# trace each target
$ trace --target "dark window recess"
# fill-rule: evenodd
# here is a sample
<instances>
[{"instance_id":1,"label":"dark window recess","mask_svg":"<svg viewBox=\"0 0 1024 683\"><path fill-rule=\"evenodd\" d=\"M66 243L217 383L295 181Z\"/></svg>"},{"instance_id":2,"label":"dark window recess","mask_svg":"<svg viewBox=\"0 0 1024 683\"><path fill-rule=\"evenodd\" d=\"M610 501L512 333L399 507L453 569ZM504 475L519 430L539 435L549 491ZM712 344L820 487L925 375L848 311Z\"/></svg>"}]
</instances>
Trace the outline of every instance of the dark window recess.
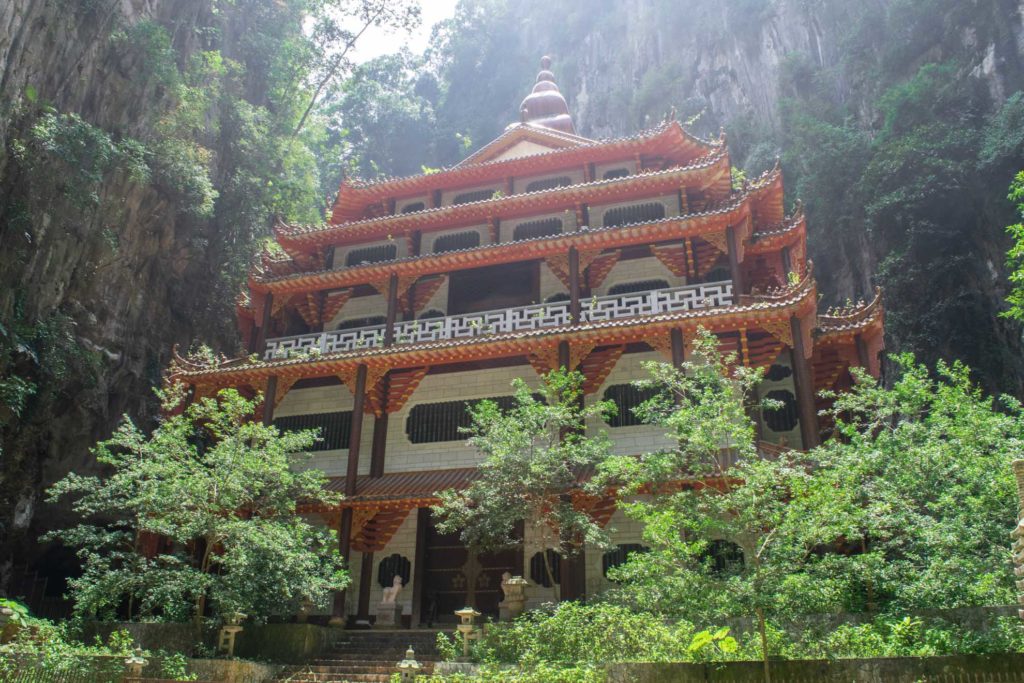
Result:
<instances>
[{"instance_id":1,"label":"dark window recess","mask_svg":"<svg viewBox=\"0 0 1024 683\"><path fill-rule=\"evenodd\" d=\"M530 561L530 578L535 584L550 588L552 577L556 585L560 583L560 562L561 556L552 549L547 549L548 563L550 564L551 574L549 578L543 554L537 551L532 557Z\"/></svg>"},{"instance_id":2,"label":"dark window recess","mask_svg":"<svg viewBox=\"0 0 1024 683\"><path fill-rule=\"evenodd\" d=\"M766 373L765 379L769 381L778 382L784 380L792 375L792 371L789 367L777 364L773 364Z\"/></svg>"},{"instance_id":3,"label":"dark window recess","mask_svg":"<svg viewBox=\"0 0 1024 683\"><path fill-rule=\"evenodd\" d=\"M452 205L457 205L462 204L486 200L492 198L496 192L496 190L492 188L487 189L472 191L459 194L454 197L452 201Z\"/></svg>"},{"instance_id":4,"label":"dark window recess","mask_svg":"<svg viewBox=\"0 0 1024 683\"><path fill-rule=\"evenodd\" d=\"M605 181L606 180L614 179L629 176L629 170L625 168L619 168L605 171L602 177Z\"/></svg>"},{"instance_id":5,"label":"dark window recess","mask_svg":"<svg viewBox=\"0 0 1024 683\"><path fill-rule=\"evenodd\" d=\"M406 422L406 433L411 443L428 443L465 440L467 436L460 430L471 426L469 407L478 401L467 401L466 400L419 404L412 408ZM503 410L509 410L514 404L514 396L501 396L483 400L493 400Z\"/></svg>"},{"instance_id":6,"label":"dark window recess","mask_svg":"<svg viewBox=\"0 0 1024 683\"><path fill-rule=\"evenodd\" d=\"M355 249L347 253L346 258L346 266L348 267L394 260L397 255L397 246L393 244L380 245Z\"/></svg>"},{"instance_id":7,"label":"dark window recess","mask_svg":"<svg viewBox=\"0 0 1024 683\"><path fill-rule=\"evenodd\" d=\"M560 234L562 232L563 222L561 218L550 218L541 220L521 223L516 226L513 233L513 240L521 240L537 238Z\"/></svg>"},{"instance_id":8,"label":"dark window recess","mask_svg":"<svg viewBox=\"0 0 1024 683\"><path fill-rule=\"evenodd\" d=\"M764 420L769 429L775 432L784 432L792 430L798 423L797 403L794 394L788 390L774 390L767 393L765 398L782 403L780 408L764 410Z\"/></svg>"},{"instance_id":9,"label":"dark window recess","mask_svg":"<svg viewBox=\"0 0 1024 683\"><path fill-rule=\"evenodd\" d=\"M605 552L602 559L602 569L604 577L607 578L609 570L625 563L630 555L634 553L644 553L649 552L649 548L639 544L620 544L615 549Z\"/></svg>"},{"instance_id":10,"label":"dark window recess","mask_svg":"<svg viewBox=\"0 0 1024 683\"><path fill-rule=\"evenodd\" d=\"M419 315L417 319L430 319L441 318L445 317L445 313L439 310L435 309L430 309Z\"/></svg>"},{"instance_id":11,"label":"dark window recess","mask_svg":"<svg viewBox=\"0 0 1024 683\"><path fill-rule=\"evenodd\" d=\"M665 218L665 208L663 204L653 202L613 208L604 213L603 222L604 227L609 227L648 222Z\"/></svg>"},{"instance_id":12,"label":"dark window recess","mask_svg":"<svg viewBox=\"0 0 1024 683\"><path fill-rule=\"evenodd\" d=\"M411 574L411 561L397 553L383 559L378 566L378 583L383 588L388 588L392 586L396 575L402 577L403 586L407 586L410 580Z\"/></svg>"},{"instance_id":13,"label":"dark window recess","mask_svg":"<svg viewBox=\"0 0 1024 683\"><path fill-rule=\"evenodd\" d=\"M569 301L572 299L568 293L560 293L551 294L546 300L545 298L545 303L556 303Z\"/></svg>"},{"instance_id":14,"label":"dark window recess","mask_svg":"<svg viewBox=\"0 0 1024 683\"><path fill-rule=\"evenodd\" d=\"M728 268L719 266L721 267L716 267L709 271L705 278L705 282L719 282L731 280L731 272Z\"/></svg>"},{"instance_id":15,"label":"dark window recess","mask_svg":"<svg viewBox=\"0 0 1024 683\"><path fill-rule=\"evenodd\" d=\"M572 185L572 179L568 176L557 177L534 181L528 184L525 191L530 192L541 191Z\"/></svg>"},{"instance_id":16,"label":"dark window recess","mask_svg":"<svg viewBox=\"0 0 1024 683\"><path fill-rule=\"evenodd\" d=\"M742 547L732 542L724 540L713 540L708 544L706 555L711 561L711 572L721 576L738 573L742 569L745 562Z\"/></svg>"},{"instance_id":17,"label":"dark window recess","mask_svg":"<svg viewBox=\"0 0 1024 683\"><path fill-rule=\"evenodd\" d=\"M336 330L346 330L379 325L383 325L386 321L386 316L368 316L370 317L348 319L341 322L337 325Z\"/></svg>"},{"instance_id":18,"label":"dark window recess","mask_svg":"<svg viewBox=\"0 0 1024 683\"><path fill-rule=\"evenodd\" d=\"M480 245L480 236L478 232L472 231L467 231L438 237L433 244L433 252L435 254L476 247Z\"/></svg>"},{"instance_id":19,"label":"dark window recess","mask_svg":"<svg viewBox=\"0 0 1024 683\"><path fill-rule=\"evenodd\" d=\"M300 415L276 418L273 423L281 432L289 432L313 429L319 429L320 440L314 444L311 450L318 451L345 449L349 448L349 439L352 416L352 411Z\"/></svg>"},{"instance_id":20,"label":"dark window recess","mask_svg":"<svg viewBox=\"0 0 1024 683\"><path fill-rule=\"evenodd\" d=\"M669 284L666 280L657 279L655 280L648 280L617 284L609 288L608 294L611 295L629 294L669 288Z\"/></svg>"},{"instance_id":21,"label":"dark window recess","mask_svg":"<svg viewBox=\"0 0 1024 683\"><path fill-rule=\"evenodd\" d=\"M657 390L653 388L646 388L642 389L630 384L623 384L610 386L604 393L604 400L613 402L617 409L617 414L609 418L608 423L610 427L623 427L643 424L639 417L634 414L634 409L657 394Z\"/></svg>"},{"instance_id":22,"label":"dark window recess","mask_svg":"<svg viewBox=\"0 0 1024 683\"><path fill-rule=\"evenodd\" d=\"M425 209L425 202L415 202L406 205L401 209L400 213L404 214L421 211Z\"/></svg>"}]
</instances>

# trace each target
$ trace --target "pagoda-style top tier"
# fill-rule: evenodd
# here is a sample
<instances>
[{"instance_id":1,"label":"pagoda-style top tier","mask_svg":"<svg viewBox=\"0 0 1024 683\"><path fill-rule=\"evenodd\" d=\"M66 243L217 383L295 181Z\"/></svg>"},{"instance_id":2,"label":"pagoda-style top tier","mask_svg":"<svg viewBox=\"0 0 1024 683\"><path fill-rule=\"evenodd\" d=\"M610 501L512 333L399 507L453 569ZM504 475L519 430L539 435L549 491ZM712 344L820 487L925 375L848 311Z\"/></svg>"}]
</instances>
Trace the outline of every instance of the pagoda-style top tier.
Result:
<instances>
[{"instance_id":1,"label":"pagoda-style top tier","mask_svg":"<svg viewBox=\"0 0 1024 683\"><path fill-rule=\"evenodd\" d=\"M565 99L554 80L554 74L550 71L551 63L551 57L544 56L541 61L541 68L532 91L523 101L520 106L523 123L529 123L575 135L576 130Z\"/></svg>"}]
</instances>

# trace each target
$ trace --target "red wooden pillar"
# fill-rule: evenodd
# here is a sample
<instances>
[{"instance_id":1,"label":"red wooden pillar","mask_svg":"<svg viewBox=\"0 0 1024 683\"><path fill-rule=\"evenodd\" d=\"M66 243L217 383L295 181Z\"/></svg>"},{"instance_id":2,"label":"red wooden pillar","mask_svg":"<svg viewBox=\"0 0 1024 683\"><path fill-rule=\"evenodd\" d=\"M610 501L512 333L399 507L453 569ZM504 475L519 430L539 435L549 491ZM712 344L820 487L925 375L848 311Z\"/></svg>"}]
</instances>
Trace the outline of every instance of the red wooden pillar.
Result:
<instances>
[{"instance_id":1,"label":"red wooden pillar","mask_svg":"<svg viewBox=\"0 0 1024 683\"><path fill-rule=\"evenodd\" d=\"M791 332L793 339L793 345L791 349L791 361L794 372L794 382L796 393L799 419L804 450L809 449L820 444L818 420L814 397L813 382L810 365L805 353L804 338L802 332L802 322L795 315L791 319Z\"/></svg>"},{"instance_id":2,"label":"red wooden pillar","mask_svg":"<svg viewBox=\"0 0 1024 683\"><path fill-rule=\"evenodd\" d=\"M726 230L728 254L729 265L733 286L734 297L738 299L739 295L745 293L743 279L743 275L738 256L738 250L735 229L733 226L728 226Z\"/></svg>"},{"instance_id":3,"label":"red wooden pillar","mask_svg":"<svg viewBox=\"0 0 1024 683\"><path fill-rule=\"evenodd\" d=\"M576 247L572 246L569 251L568 258L570 293L570 317L573 324L579 323L581 310L580 299L580 283L579 260L579 253Z\"/></svg>"},{"instance_id":4,"label":"red wooden pillar","mask_svg":"<svg viewBox=\"0 0 1024 683\"><path fill-rule=\"evenodd\" d=\"M354 392L354 402L351 423L344 495L349 498L355 495L364 408L366 386L367 368L366 364L360 364L357 370ZM342 511L339 533L339 552L348 564L351 554L352 508L346 506ZM331 621L331 625L344 625L346 621L345 604L346 590L335 592Z\"/></svg>"}]
</instances>

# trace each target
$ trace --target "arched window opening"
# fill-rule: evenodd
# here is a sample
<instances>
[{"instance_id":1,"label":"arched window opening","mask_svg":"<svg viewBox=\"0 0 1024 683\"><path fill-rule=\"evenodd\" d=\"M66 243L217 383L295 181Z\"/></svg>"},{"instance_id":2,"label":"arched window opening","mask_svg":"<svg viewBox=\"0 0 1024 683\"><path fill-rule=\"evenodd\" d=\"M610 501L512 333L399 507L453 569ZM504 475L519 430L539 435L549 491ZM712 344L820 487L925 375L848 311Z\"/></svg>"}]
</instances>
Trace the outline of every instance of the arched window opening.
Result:
<instances>
[{"instance_id":1,"label":"arched window opening","mask_svg":"<svg viewBox=\"0 0 1024 683\"><path fill-rule=\"evenodd\" d=\"M610 227L654 221L665 217L665 208L663 204L655 202L618 207L610 209L604 213L603 223L604 227Z\"/></svg>"},{"instance_id":2,"label":"arched window opening","mask_svg":"<svg viewBox=\"0 0 1024 683\"><path fill-rule=\"evenodd\" d=\"M513 240L521 240L532 239L556 235L562 233L563 223L561 218L556 217L545 219L521 223L516 226L513 233Z\"/></svg>"},{"instance_id":3,"label":"arched window opening","mask_svg":"<svg viewBox=\"0 0 1024 683\"><path fill-rule=\"evenodd\" d=\"M638 544L619 544L617 547L604 553L602 560L602 568L603 576L607 579L609 570L623 564L628 560L629 556L635 553L646 553L650 551L649 547Z\"/></svg>"},{"instance_id":4,"label":"arched window opening","mask_svg":"<svg viewBox=\"0 0 1024 683\"><path fill-rule=\"evenodd\" d=\"M719 539L709 542L705 555L710 559L712 573L719 576L726 576L737 573L743 569L745 562L743 550L738 544L728 541Z\"/></svg>"},{"instance_id":5,"label":"arched window opening","mask_svg":"<svg viewBox=\"0 0 1024 683\"><path fill-rule=\"evenodd\" d=\"M410 580L411 574L411 563L408 559L397 553L395 553L385 558L379 563L377 580L379 585L383 588L390 588L393 584L395 576L401 576L403 586L407 586Z\"/></svg>"},{"instance_id":6,"label":"arched window opening","mask_svg":"<svg viewBox=\"0 0 1024 683\"><path fill-rule=\"evenodd\" d=\"M534 554L530 561L530 578L537 585L549 588L552 587L551 580L553 578L555 584L560 584L560 562L561 556L551 548L546 551L551 573L549 577L545 562L544 555L539 551Z\"/></svg>"},{"instance_id":7,"label":"arched window opening","mask_svg":"<svg viewBox=\"0 0 1024 683\"><path fill-rule=\"evenodd\" d=\"M406 214L421 211L425 209L425 202L414 202L404 206L399 213Z\"/></svg>"},{"instance_id":8,"label":"arched window opening","mask_svg":"<svg viewBox=\"0 0 1024 683\"><path fill-rule=\"evenodd\" d=\"M467 231L441 236L435 239L433 245L433 253L437 254L454 251L462 249L474 248L480 246L480 236L478 232L474 231Z\"/></svg>"},{"instance_id":9,"label":"arched window opening","mask_svg":"<svg viewBox=\"0 0 1024 683\"><path fill-rule=\"evenodd\" d=\"M783 389L767 392L765 398L782 403L781 407L763 410L764 420L769 429L774 432L788 432L797 426L799 420L796 399L793 393L788 390Z\"/></svg>"},{"instance_id":10,"label":"arched window opening","mask_svg":"<svg viewBox=\"0 0 1024 683\"><path fill-rule=\"evenodd\" d=\"M769 369L765 375L765 380L775 382L779 382L784 380L792 375L792 369L786 366L777 364L773 364Z\"/></svg>"},{"instance_id":11,"label":"arched window opening","mask_svg":"<svg viewBox=\"0 0 1024 683\"><path fill-rule=\"evenodd\" d=\"M290 432L316 429L319 433L319 440L308 450L313 451L321 451L347 449L349 445L352 415L352 411L297 415L275 418L273 424L280 432Z\"/></svg>"},{"instance_id":12,"label":"arched window opening","mask_svg":"<svg viewBox=\"0 0 1024 683\"><path fill-rule=\"evenodd\" d=\"M601 179L608 180L619 178L626 177L630 175L628 168L618 168L616 169L612 169L604 172Z\"/></svg>"},{"instance_id":13,"label":"arched window opening","mask_svg":"<svg viewBox=\"0 0 1024 683\"><path fill-rule=\"evenodd\" d=\"M484 189L461 193L457 195L453 198L452 204L455 205L463 204L491 199L497 191L492 188Z\"/></svg>"},{"instance_id":14,"label":"arched window opening","mask_svg":"<svg viewBox=\"0 0 1024 683\"><path fill-rule=\"evenodd\" d=\"M607 419L610 427L623 427L640 425L645 423L634 413L636 408L656 395L658 390L651 388L640 388L630 384L622 384L609 387L604 393L604 400L613 402L617 409L617 414Z\"/></svg>"},{"instance_id":15,"label":"arched window opening","mask_svg":"<svg viewBox=\"0 0 1024 683\"><path fill-rule=\"evenodd\" d=\"M393 260L397 257L397 245L392 244L379 245L355 249L352 250L347 253L345 263L347 267L376 263Z\"/></svg>"},{"instance_id":16,"label":"arched window opening","mask_svg":"<svg viewBox=\"0 0 1024 683\"><path fill-rule=\"evenodd\" d=\"M558 292L549 296L545 299L544 303L557 303L570 301L571 299L570 294L562 292Z\"/></svg>"},{"instance_id":17,"label":"arched window opening","mask_svg":"<svg viewBox=\"0 0 1024 683\"><path fill-rule=\"evenodd\" d=\"M462 430L471 426L470 407L479 400L492 400L503 410L509 410L514 404L514 396L503 396L472 401L463 400L418 404L412 408L406 420L406 433L411 443L430 443L465 440L468 436Z\"/></svg>"},{"instance_id":18,"label":"arched window opening","mask_svg":"<svg viewBox=\"0 0 1024 683\"><path fill-rule=\"evenodd\" d=\"M572 184L572 179L568 176L562 176L551 178L534 181L528 184L525 191L530 192L540 191L558 188L568 186Z\"/></svg>"}]
</instances>

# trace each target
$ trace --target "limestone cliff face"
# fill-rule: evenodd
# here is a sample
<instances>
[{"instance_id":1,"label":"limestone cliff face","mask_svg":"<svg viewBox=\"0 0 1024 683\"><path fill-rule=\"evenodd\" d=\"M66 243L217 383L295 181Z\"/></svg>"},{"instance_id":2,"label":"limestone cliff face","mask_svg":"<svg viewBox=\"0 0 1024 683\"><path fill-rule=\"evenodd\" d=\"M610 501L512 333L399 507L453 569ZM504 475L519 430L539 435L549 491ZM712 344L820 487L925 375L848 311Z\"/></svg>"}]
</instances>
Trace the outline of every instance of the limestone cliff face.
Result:
<instances>
[{"instance_id":1,"label":"limestone cliff face","mask_svg":"<svg viewBox=\"0 0 1024 683\"><path fill-rule=\"evenodd\" d=\"M749 0L673 2L638 0L588 3L585 9L573 2L523 0L497 26L509 27L500 42L506 57L532 63L541 51L551 52L560 89L567 97L580 134L597 137L626 135L657 123L674 107L685 119L701 111L696 132L716 136L722 126L727 132L735 166L757 172L782 155L791 199L819 181L822 175L834 176L838 189L808 206L810 249L826 304L868 296L876 283L887 285L890 350L913 349L929 363L940 357L965 359L990 389L1024 392L1024 365L1019 326L998 317L1007 292L1004 226L1015 219L1004 194L1015 169L1024 168L1020 145L994 168L959 158L955 162L973 170L957 178L958 206L970 208L927 215L927 206L913 207L921 195L897 175L905 169L886 165L885 149L871 151L877 162L868 181L896 192L906 190L906 212L870 222L867 206L882 190L869 190L861 205L838 217L826 210L842 201L844 181L852 193L870 162L837 154L827 166L808 171L790 158L794 134L786 106L816 115L823 102L839 115L820 116L860 136L862 149L886 131L885 94L913 81L926 64L949 69L948 80L981 93L970 106L935 114L934 123L964 125L964 139L977 134L1024 85L1024 5L1018 0L861 0ZM508 103L476 135L483 139L517 116L515 95L490 84L475 91L459 90L459 111L470 110L470 97ZM889 282L881 273L892 258L904 259L890 269ZM500 60L479 60L493 71ZM946 282L933 274L949 267ZM921 167L922 182L932 170Z\"/></svg>"},{"instance_id":2,"label":"limestone cliff face","mask_svg":"<svg viewBox=\"0 0 1024 683\"><path fill-rule=\"evenodd\" d=\"M124 412L144 422L154 416L153 390L175 344L201 336L230 345L230 300L218 311L206 295L212 275L201 244L215 238L210 223L182 217L173 199L115 169L104 174L95 185L95 196L74 201L79 180L76 170L40 152L31 132L47 111L78 115L84 123L80 134L104 133L114 141L148 136L167 103L159 82L135 77L143 66L111 37L141 20L169 28L175 48L184 56L196 49L194 28L210 3L167 0L119 0L115 2L65 2L34 0L10 0L0 4L0 330L7 353L0 357L0 377L19 376L37 387L18 415L0 408L0 587L12 556L35 553L29 526L46 528L56 511L40 504L41 487L68 471L92 467L88 449L97 439L106 437Z\"/></svg>"}]
</instances>

